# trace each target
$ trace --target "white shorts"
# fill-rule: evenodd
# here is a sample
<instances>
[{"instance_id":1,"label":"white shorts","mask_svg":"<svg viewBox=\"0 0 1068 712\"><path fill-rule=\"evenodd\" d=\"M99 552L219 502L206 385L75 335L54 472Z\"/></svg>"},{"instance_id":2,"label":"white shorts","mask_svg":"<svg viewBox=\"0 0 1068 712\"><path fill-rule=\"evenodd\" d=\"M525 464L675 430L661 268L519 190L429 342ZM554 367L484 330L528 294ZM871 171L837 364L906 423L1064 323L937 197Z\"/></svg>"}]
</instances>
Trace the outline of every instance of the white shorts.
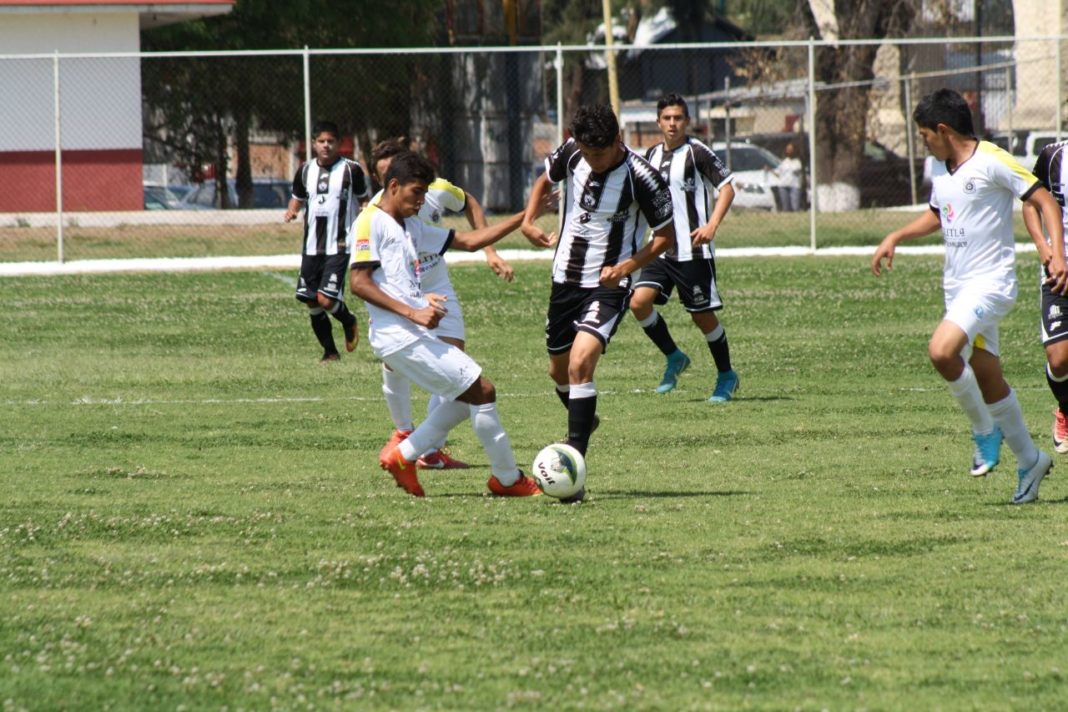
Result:
<instances>
[{"instance_id":1,"label":"white shorts","mask_svg":"<svg viewBox=\"0 0 1068 712\"><path fill-rule=\"evenodd\" d=\"M450 282L449 284L425 288L423 293L434 293L443 295L447 297L445 304L447 312L432 332L435 336L452 338L465 341L465 327L463 314L460 302Z\"/></svg>"},{"instance_id":2,"label":"white shorts","mask_svg":"<svg viewBox=\"0 0 1068 712\"><path fill-rule=\"evenodd\" d=\"M1012 289L1008 294L982 285L966 285L951 293L947 291L945 295L946 311L943 319L960 327L968 337L969 347L963 355L966 360L970 359L971 348L980 348L996 356L1000 354L999 323L1013 308L1016 298L1016 290Z\"/></svg>"},{"instance_id":3,"label":"white shorts","mask_svg":"<svg viewBox=\"0 0 1068 712\"><path fill-rule=\"evenodd\" d=\"M435 338L424 337L398 351L385 356L383 360L392 370L406 377L423 389L449 400L454 400L474 384L481 374L481 368L473 359L460 349Z\"/></svg>"}]
</instances>

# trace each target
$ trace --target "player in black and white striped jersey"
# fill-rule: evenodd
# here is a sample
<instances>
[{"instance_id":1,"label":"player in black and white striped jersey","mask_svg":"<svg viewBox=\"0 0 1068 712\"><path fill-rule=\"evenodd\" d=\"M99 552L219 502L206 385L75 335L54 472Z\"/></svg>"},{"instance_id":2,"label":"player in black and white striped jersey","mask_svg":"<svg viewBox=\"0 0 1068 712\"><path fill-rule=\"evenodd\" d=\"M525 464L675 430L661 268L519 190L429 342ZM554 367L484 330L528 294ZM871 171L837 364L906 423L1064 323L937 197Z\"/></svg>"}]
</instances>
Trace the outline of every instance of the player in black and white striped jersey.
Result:
<instances>
[{"instance_id":1,"label":"player in black and white striped jersey","mask_svg":"<svg viewBox=\"0 0 1068 712\"><path fill-rule=\"evenodd\" d=\"M1055 291L1050 282L1050 264L1056 256L1043 231L1041 214L1034 205L1025 202L1022 209L1025 224L1038 249L1042 267L1040 283L1041 299L1040 321L1042 342L1047 356L1046 373L1047 382L1058 404L1054 412L1052 438L1055 451L1061 454L1068 453L1068 296ZM1047 146L1041 151L1032 172L1052 195L1061 209L1062 233L1068 233L1068 205L1066 201L1068 182L1068 141L1061 141ZM1056 229L1050 229L1051 238Z\"/></svg>"},{"instance_id":2,"label":"player in black and white striped jersey","mask_svg":"<svg viewBox=\"0 0 1068 712\"><path fill-rule=\"evenodd\" d=\"M582 106L571 121L571 137L546 159L546 172L534 184L521 230L534 242L544 241L545 233L534 224L542 198L551 190L550 183L562 183L562 228L552 267L552 287L546 329L550 371L558 395L568 410L568 442L585 455L596 418L597 391L593 381L596 366L626 310L631 288L631 274L673 245L672 204L667 184L656 170L622 143L617 119L609 105ZM652 239L642 247L646 226L652 226Z\"/></svg>"},{"instance_id":3,"label":"player in black and white striped jersey","mask_svg":"<svg viewBox=\"0 0 1068 712\"><path fill-rule=\"evenodd\" d=\"M295 297L308 306L312 329L323 348L322 363L340 359L327 313L332 314L342 325L345 337L346 351L353 351L358 341L357 319L346 307L343 295L345 276L353 246L352 226L360 209L370 197L370 184L358 162L343 157L338 153L339 129L335 123L324 121L314 127L313 136L316 159L303 165L294 176L292 194L284 219L287 223L296 218L301 208L305 206L301 270Z\"/></svg>"},{"instance_id":4,"label":"player in black and white striped jersey","mask_svg":"<svg viewBox=\"0 0 1068 712\"><path fill-rule=\"evenodd\" d=\"M630 307L645 332L666 357L666 368L656 393L667 393L675 388L679 375L690 366L690 358L676 345L662 316L656 311L654 304L665 304L677 287L679 298L707 343L717 370L716 383L709 402L731 401L740 381L732 367L726 332L715 314L723 305L717 286L714 240L719 226L734 198L733 175L708 146L687 134L690 118L685 100L677 94L667 94L657 104L657 121L665 140L649 150L645 156L668 182L673 199L676 246L645 267L637 280Z\"/></svg>"}]
</instances>

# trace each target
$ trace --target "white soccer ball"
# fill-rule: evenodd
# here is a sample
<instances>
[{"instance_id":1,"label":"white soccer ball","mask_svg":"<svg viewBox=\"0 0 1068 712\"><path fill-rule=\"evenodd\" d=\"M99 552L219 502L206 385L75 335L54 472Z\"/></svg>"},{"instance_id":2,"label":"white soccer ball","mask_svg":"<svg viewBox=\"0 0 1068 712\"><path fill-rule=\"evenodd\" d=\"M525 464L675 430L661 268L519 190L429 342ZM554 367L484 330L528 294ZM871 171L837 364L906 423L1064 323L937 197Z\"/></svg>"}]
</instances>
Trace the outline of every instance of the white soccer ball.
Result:
<instances>
[{"instance_id":1,"label":"white soccer ball","mask_svg":"<svg viewBox=\"0 0 1068 712\"><path fill-rule=\"evenodd\" d=\"M532 465L532 475L543 493L559 499L565 499L574 495L583 488L586 477L586 466L583 455L571 445L555 443L544 447L536 456Z\"/></svg>"}]
</instances>

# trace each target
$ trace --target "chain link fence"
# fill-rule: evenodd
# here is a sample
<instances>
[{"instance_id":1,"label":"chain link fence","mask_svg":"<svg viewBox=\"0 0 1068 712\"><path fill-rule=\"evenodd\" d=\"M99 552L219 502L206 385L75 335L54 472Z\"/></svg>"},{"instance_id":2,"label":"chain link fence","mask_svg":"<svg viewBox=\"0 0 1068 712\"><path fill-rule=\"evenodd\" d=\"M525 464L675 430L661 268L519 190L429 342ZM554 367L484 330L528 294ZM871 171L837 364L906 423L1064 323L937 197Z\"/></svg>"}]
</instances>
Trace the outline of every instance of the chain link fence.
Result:
<instances>
[{"instance_id":1,"label":"chain link fence","mask_svg":"<svg viewBox=\"0 0 1068 712\"><path fill-rule=\"evenodd\" d=\"M476 196L493 213L519 211L548 154L558 145L577 105L610 100L608 61L602 46L394 50L296 50L276 52L0 56L0 87L7 98L0 110L0 262L289 254L300 251L299 225L282 223L293 175L310 155L310 125L316 120L331 119L343 128L342 153L366 164L374 143L401 135L438 165L440 173ZM1030 169L1042 146L1062 136L1064 109L1063 38L1002 38L980 39L618 46L614 54L624 140L640 152L660 141L655 104L663 93L678 92L690 102L691 133L709 143L736 174L736 202L717 239L723 247L815 247L872 244L906 219L898 211L926 203L928 163L909 116L918 98L941 86L955 88L972 104L980 137L996 142ZM788 152L802 163L796 183L782 160ZM521 237L511 236L504 246L525 247Z\"/></svg>"}]
</instances>

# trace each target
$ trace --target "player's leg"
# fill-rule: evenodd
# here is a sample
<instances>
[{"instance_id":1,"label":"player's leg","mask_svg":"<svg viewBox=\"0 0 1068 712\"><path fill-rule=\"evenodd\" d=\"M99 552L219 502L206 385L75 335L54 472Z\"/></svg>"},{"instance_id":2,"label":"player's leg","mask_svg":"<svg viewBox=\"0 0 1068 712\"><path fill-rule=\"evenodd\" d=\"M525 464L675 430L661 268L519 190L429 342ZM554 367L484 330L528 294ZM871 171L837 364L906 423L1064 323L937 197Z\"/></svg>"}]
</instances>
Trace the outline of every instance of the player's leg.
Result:
<instances>
[{"instance_id":1,"label":"player's leg","mask_svg":"<svg viewBox=\"0 0 1068 712\"><path fill-rule=\"evenodd\" d=\"M444 293L448 298L448 312L433 332L438 338L462 351L465 351L465 331L460 303L450 286L449 291L440 290L436 293ZM469 467L467 463L453 458L444 448L445 438L435 443L418 458L418 467L429 469L465 469ZM428 399L427 408L428 416L443 400L441 396L431 393Z\"/></svg>"},{"instance_id":2,"label":"player's leg","mask_svg":"<svg viewBox=\"0 0 1068 712\"><path fill-rule=\"evenodd\" d=\"M666 358L665 372L655 391L661 394L668 393L676 387L679 375L690 366L690 358L679 349L671 335L665 319L654 307L668 303L674 284L666 268L667 260L658 259L643 268L631 297L630 306L631 311L647 336L657 347Z\"/></svg>"},{"instance_id":3,"label":"player's leg","mask_svg":"<svg viewBox=\"0 0 1068 712\"><path fill-rule=\"evenodd\" d=\"M993 418L985 402L974 371L962 355L969 347L969 336L958 324L944 319L936 328L928 344L929 357L935 368L947 383L951 393L969 420L975 445L970 474L983 477L996 467L1000 459L1001 432L996 426Z\"/></svg>"},{"instance_id":4,"label":"player's leg","mask_svg":"<svg viewBox=\"0 0 1068 712\"><path fill-rule=\"evenodd\" d=\"M1059 453L1068 453L1068 297L1053 293L1042 278L1040 320L1043 345L1047 356L1046 373L1047 383L1057 403L1057 407L1054 411L1052 434L1054 449Z\"/></svg>"},{"instance_id":5,"label":"player's leg","mask_svg":"<svg viewBox=\"0 0 1068 712\"><path fill-rule=\"evenodd\" d=\"M680 299L690 315L692 320L704 337L717 371L716 385L708 400L713 403L720 403L732 400L740 382L737 373L733 370L726 331L718 319L716 312L723 307L716 282L716 265L713 257L705 259L696 259L674 265L673 277L678 287Z\"/></svg>"},{"instance_id":6,"label":"player's leg","mask_svg":"<svg viewBox=\"0 0 1068 712\"><path fill-rule=\"evenodd\" d=\"M510 440L501 423L496 403L496 393L494 385L484 376L480 376L464 393L457 397L457 401L468 404L470 418L473 428L490 460L492 474L487 483L488 489L496 496L531 496L540 494L537 484L517 467Z\"/></svg>"},{"instance_id":7,"label":"player's leg","mask_svg":"<svg viewBox=\"0 0 1068 712\"><path fill-rule=\"evenodd\" d=\"M380 460L398 444L409 436L414 429L411 405L411 390L409 378L391 369L387 364L383 362L382 369L382 391L392 421L394 425L394 429L389 439L380 452Z\"/></svg>"},{"instance_id":8,"label":"player's leg","mask_svg":"<svg viewBox=\"0 0 1068 712\"><path fill-rule=\"evenodd\" d=\"M358 325L356 316L345 305L343 294L343 288L349 255L343 254L326 256L319 288L316 295L317 301L321 307L339 321L343 328L346 350L350 352L354 351L358 342Z\"/></svg>"},{"instance_id":9,"label":"player's leg","mask_svg":"<svg viewBox=\"0 0 1068 712\"><path fill-rule=\"evenodd\" d=\"M307 305L312 330L323 349L323 354L320 361L324 363L338 360L340 357L333 338L331 324L326 312L319 303L317 297L318 288L324 264L324 256L312 255L304 255L302 259L301 268L296 291L296 299Z\"/></svg>"}]
</instances>

